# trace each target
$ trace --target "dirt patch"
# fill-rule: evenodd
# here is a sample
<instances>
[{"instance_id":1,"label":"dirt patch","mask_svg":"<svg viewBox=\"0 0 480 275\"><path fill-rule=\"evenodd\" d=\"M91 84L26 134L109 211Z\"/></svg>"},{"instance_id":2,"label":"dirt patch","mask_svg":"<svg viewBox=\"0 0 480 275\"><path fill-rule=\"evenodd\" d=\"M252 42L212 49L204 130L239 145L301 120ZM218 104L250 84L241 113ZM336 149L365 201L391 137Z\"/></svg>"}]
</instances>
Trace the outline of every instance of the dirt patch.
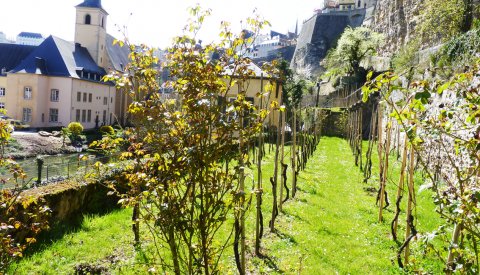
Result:
<instances>
[{"instance_id":1,"label":"dirt patch","mask_svg":"<svg viewBox=\"0 0 480 275\"><path fill-rule=\"evenodd\" d=\"M11 135L15 142L11 142L16 146L10 146L7 151L7 156L17 159L30 157L34 157L38 155L52 155L70 153L76 152L74 147L70 145L70 141L67 137L65 144L63 142L63 137L46 136L42 136L35 132L15 132Z\"/></svg>"}]
</instances>

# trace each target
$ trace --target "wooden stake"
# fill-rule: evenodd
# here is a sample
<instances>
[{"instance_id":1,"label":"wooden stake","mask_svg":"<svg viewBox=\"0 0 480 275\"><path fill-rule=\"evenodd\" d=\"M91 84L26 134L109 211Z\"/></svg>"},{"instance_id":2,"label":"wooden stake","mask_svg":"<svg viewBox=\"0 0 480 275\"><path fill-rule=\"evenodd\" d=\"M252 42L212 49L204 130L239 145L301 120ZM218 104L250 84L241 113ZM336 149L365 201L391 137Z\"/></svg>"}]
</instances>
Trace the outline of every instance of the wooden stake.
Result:
<instances>
[{"instance_id":1,"label":"wooden stake","mask_svg":"<svg viewBox=\"0 0 480 275\"><path fill-rule=\"evenodd\" d=\"M380 221L383 221L383 212L385 196L386 184L388 176L389 160L389 156L391 141L391 135L392 129L390 124L387 125L386 147L384 153L383 178L382 176L381 180L380 191L379 211L379 215Z\"/></svg>"},{"instance_id":2,"label":"wooden stake","mask_svg":"<svg viewBox=\"0 0 480 275\"><path fill-rule=\"evenodd\" d=\"M404 184L406 168L407 161L408 147L408 137L406 134L405 137L403 152L402 158L401 171L398 188L397 191L397 198L396 196L397 204L401 197L404 191ZM398 214L397 214L393 221L392 233L394 237L395 240L397 235L398 221Z\"/></svg>"},{"instance_id":3,"label":"wooden stake","mask_svg":"<svg viewBox=\"0 0 480 275\"><path fill-rule=\"evenodd\" d=\"M407 239L410 235L411 233L411 229L409 225L409 220L412 214L413 203L415 194L414 193L414 171L415 163L414 150L413 145L411 145L410 156L409 170L408 191L408 198L406 215L407 223L405 238ZM407 244L405 248L404 255L404 262L406 266L408 264L409 256L409 245Z\"/></svg>"},{"instance_id":4,"label":"wooden stake","mask_svg":"<svg viewBox=\"0 0 480 275\"><path fill-rule=\"evenodd\" d=\"M282 165L283 168L284 160L284 150L285 134L286 116L285 112L281 112L282 119L281 132L281 145L280 162ZM281 212L282 212L283 200L283 194L284 188L282 183L283 183L285 179L285 175L282 173L281 179L280 190L279 210Z\"/></svg>"},{"instance_id":5,"label":"wooden stake","mask_svg":"<svg viewBox=\"0 0 480 275\"><path fill-rule=\"evenodd\" d=\"M293 111L293 124L292 128L293 134L292 139L291 156L292 176L292 198L294 198L296 193L296 179L297 181L296 174L296 137L297 139L296 126L297 122L296 121L296 109L294 106Z\"/></svg>"},{"instance_id":6,"label":"wooden stake","mask_svg":"<svg viewBox=\"0 0 480 275\"><path fill-rule=\"evenodd\" d=\"M383 212L382 214L383 207L384 193L382 189L383 187L383 150L383 127L382 123L383 117L383 108L381 104L382 103L379 103L378 108L378 146L379 168L380 191L379 198L380 204L379 202L380 208L378 218L379 222L383 222Z\"/></svg>"}]
</instances>

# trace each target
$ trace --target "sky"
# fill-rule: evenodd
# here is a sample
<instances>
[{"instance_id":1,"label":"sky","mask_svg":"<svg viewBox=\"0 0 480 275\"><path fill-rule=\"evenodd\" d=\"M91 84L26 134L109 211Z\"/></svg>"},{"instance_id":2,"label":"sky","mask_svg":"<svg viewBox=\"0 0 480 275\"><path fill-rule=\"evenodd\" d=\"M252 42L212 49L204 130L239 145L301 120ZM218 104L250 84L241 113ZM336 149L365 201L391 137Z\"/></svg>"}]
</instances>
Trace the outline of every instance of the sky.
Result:
<instances>
[{"instance_id":1,"label":"sky","mask_svg":"<svg viewBox=\"0 0 480 275\"><path fill-rule=\"evenodd\" d=\"M199 38L207 42L211 42L218 36L219 25L222 20L232 22L232 29L239 31L241 27L241 21L252 15L254 10L272 24L272 30L284 33L295 30L295 26L298 18L299 32L303 21L312 16L314 9L321 8L323 0L239 0L235 1L227 0L177 0L173 1L153 0L102 0L102 5L109 14L107 21L107 32L119 39L124 38L119 30L126 26L128 39L132 42L138 44L146 44L152 47L166 48L170 45L173 37L181 34L188 18L188 7L193 7L198 3L204 8L212 9L212 15L207 19ZM46 36L53 35L73 42L75 23L75 10L74 6L80 4L84 0L0 0L0 31L6 34L7 38L15 38L17 34L23 31L40 33Z\"/></svg>"}]
</instances>

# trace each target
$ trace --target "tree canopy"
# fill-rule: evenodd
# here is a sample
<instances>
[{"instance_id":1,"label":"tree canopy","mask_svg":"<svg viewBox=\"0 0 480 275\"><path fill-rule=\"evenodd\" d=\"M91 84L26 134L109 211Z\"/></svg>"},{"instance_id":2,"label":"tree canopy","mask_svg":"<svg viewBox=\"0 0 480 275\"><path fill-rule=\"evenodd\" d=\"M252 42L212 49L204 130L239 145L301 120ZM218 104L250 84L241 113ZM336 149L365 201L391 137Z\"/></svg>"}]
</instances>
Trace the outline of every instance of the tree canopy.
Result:
<instances>
[{"instance_id":1,"label":"tree canopy","mask_svg":"<svg viewBox=\"0 0 480 275\"><path fill-rule=\"evenodd\" d=\"M347 27L342 35L339 39L336 47L330 50L326 58L323 62L327 72L325 74L326 77L350 76L357 76L361 70L361 62L367 57L376 54L376 50L383 42L383 35L375 32L365 27L361 27L355 28Z\"/></svg>"}]
</instances>

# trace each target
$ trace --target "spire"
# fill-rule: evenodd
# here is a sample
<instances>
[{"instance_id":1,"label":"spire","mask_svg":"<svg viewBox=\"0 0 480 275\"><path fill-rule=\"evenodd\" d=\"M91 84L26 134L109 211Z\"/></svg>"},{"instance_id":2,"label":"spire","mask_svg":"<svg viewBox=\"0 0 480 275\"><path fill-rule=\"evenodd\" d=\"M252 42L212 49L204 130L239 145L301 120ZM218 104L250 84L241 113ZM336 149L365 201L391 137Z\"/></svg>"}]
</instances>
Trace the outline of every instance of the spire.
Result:
<instances>
[{"instance_id":1,"label":"spire","mask_svg":"<svg viewBox=\"0 0 480 275\"><path fill-rule=\"evenodd\" d=\"M297 18L295 30L295 36L298 37L298 18Z\"/></svg>"}]
</instances>

